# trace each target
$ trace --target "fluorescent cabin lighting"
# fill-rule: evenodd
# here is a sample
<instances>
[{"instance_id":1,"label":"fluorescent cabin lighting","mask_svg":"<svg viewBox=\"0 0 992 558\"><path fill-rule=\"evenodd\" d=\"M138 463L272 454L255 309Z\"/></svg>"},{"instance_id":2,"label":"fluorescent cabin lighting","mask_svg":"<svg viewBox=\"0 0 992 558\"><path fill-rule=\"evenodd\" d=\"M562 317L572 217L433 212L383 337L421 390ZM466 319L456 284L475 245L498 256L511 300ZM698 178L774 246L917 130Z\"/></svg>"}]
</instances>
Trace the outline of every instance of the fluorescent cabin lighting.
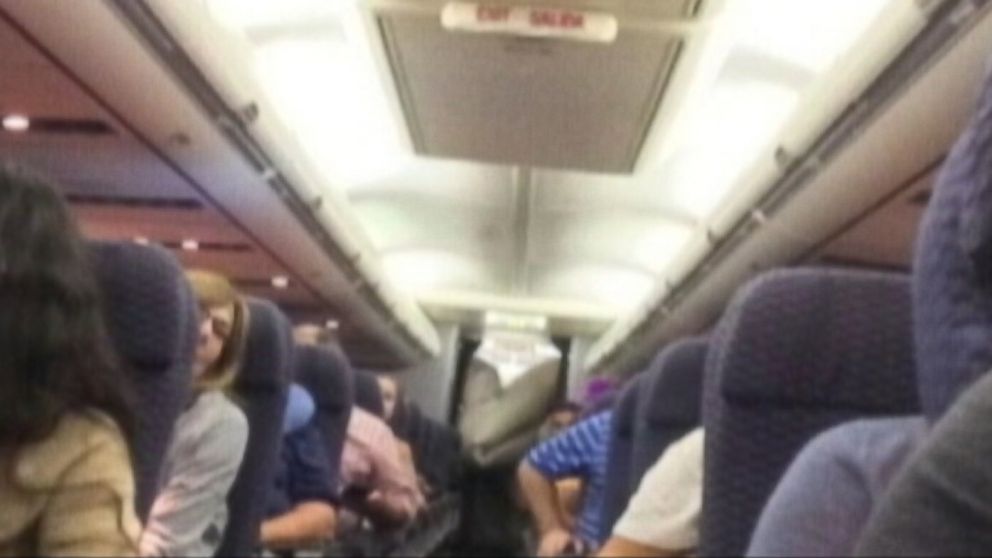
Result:
<instances>
[{"instance_id":1,"label":"fluorescent cabin lighting","mask_svg":"<svg viewBox=\"0 0 992 558\"><path fill-rule=\"evenodd\" d=\"M871 24L875 22L892 0L757 0L738 12L739 45L788 62L816 74L826 71L865 34ZM731 4L745 4L738 0Z\"/></svg>"},{"instance_id":2,"label":"fluorescent cabin lighting","mask_svg":"<svg viewBox=\"0 0 992 558\"><path fill-rule=\"evenodd\" d=\"M767 82L732 83L720 86L710 91L693 125L689 128L686 140L672 158L670 186L674 203L682 210L700 219L708 218L727 198L743 172L754 163L759 155L770 148L784 125L797 106L800 96L795 90Z\"/></svg>"},{"instance_id":3,"label":"fluorescent cabin lighting","mask_svg":"<svg viewBox=\"0 0 992 558\"><path fill-rule=\"evenodd\" d=\"M190 252L194 252L199 250L199 242L194 239L187 239L182 241L181 246L182 250Z\"/></svg>"},{"instance_id":4,"label":"fluorescent cabin lighting","mask_svg":"<svg viewBox=\"0 0 992 558\"><path fill-rule=\"evenodd\" d=\"M2 124L3 129L9 132L19 133L28 131L30 129L31 121L27 116L19 114L11 114L3 117Z\"/></svg>"}]
</instances>

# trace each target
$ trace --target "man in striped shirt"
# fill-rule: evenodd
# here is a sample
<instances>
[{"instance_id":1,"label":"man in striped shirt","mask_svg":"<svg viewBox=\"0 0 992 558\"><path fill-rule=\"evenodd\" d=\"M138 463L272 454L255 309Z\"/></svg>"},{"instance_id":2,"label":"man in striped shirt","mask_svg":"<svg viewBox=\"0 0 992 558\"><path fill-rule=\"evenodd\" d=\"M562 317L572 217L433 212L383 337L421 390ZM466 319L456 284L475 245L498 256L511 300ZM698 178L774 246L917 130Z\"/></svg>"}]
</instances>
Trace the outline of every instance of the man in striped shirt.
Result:
<instances>
[{"instance_id":1,"label":"man in striped shirt","mask_svg":"<svg viewBox=\"0 0 992 558\"><path fill-rule=\"evenodd\" d=\"M541 536L538 552L539 556L554 556L562 554L573 542L587 551L595 550L602 542L606 534L600 532L612 415L612 411L605 411L586 419L533 449L521 464L518 472L520 484ZM580 477L585 487L575 535L569 532L557 502L555 481L571 477Z\"/></svg>"}]
</instances>

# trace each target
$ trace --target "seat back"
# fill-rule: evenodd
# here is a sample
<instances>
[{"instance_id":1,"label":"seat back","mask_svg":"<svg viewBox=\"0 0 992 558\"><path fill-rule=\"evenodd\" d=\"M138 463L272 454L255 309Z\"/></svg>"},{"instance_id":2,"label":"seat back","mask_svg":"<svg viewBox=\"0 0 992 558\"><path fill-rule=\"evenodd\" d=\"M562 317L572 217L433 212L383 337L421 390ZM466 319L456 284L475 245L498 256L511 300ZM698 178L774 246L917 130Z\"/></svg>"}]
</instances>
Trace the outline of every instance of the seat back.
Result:
<instances>
[{"instance_id":1,"label":"seat back","mask_svg":"<svg viewBox=\"0 0 992 558\"><path fill-rule=\"evenodd\" d=\"M316 406L315 421L321 431L328 451L335 487L338 483L341 459L354 400L354 389L351 377L344 362L333 352L324 348L308 346L299 346L295 348L296 356L296 379L313 396Z\"/></svg>"},{"instance_id":2,"label":"seat back","mask_svg":"<svg viewBox=\"0 0 992 558\"><path fill-rule=\"evenodd\" d=\"M630 473L630 491L635 491L646 473L672 444L700 425L702 400L703 370L709 342L702 338L691 338L674 343L659 355L652 367L643 387L644 397L635 426L632 462Z\"/></svg>"},{"instance_id":3,"label":"seat back","mask_svg":"<svg viewBox=\"0 0 992 558\"><path fill-rule=\"evenodd\" d=\"M924 412L932 422L940 418L963 391L992 368L992 178L989 170L992 142L992 85L986 83L979 109L970 126L954 146L939 174L930 203L922 221L915 254L913 284L914 323L921 401Z\"/></svg>"},{"instance_id":4,"label":"seat back","mask_svg":"<svg viewBox=\"0 0 992 558\"><path fill-rule=\"evenodd\" d=\"M146 520L157 493L161 467L170 443L175 424L190 393L192 381L192 368L198 332L198 313L195 297L177 260L165 249L126 243L93 243L91 247L105 305L110 336L130 378L138 409L135 439L131 441L135 464L136 510L142 521Z\"/></svg>"},{"instance_id":5,"label":"seat back","mask_svg":"<svg viewBox=\"0 0 992 558\"><path fill-rule=\"evenodd\" d=\"M278 308L270 302L251 298L248 303L250 319L244 364L233 387L234 398L241 404L249 423L249 436L242 465L228 497L229 523L218 555L246 556L251 554L257 544L259 532L280 453L283 418L286 406L288 388L292 374L293 356L292 334L289 322Z\"/></svg>"},{"instance_id":6,"label":"seat back","mask_svg":"<svg viewBox=\"0 0 992 558\"><path fill-rule=\"evenodd\" d=\"M638 414L645 377L643 373L632 378L624 388L614 406L606 481L604 489L604 504L600 528L602 533L611 533L614 525L625 509L632 493L630 471L633 451L635 422Z\"/></svg>"},{"instance_id":7,"label":"seat back","mask_svg":"<svg viewBox=\"0 0 992 558\"><path fill-rule=\"evenodd\" d=\"M745 552L757 518L784 471L803 445L818 433L834 425L854 418L900 415L918 408L912 345L909 282L904 276L869 272L811 269L773 271L748 284L736 295L713 336L705 367L703 419L706 435L703 507L701 526L701 554L705 556L741 555Z\"/></svg>"},{"instance_id":8,"label":"seat back","mask_svg":"<svg viewBox=\"0 0 992 558\"><path fill-rule=\"evenodd\" d=\"M353 369L355 396L355 404L359 407L377 417L383 418L385 415L385 410L381 391L377 380L374 374L365 371Z\"/></svg>"}]
</instances>

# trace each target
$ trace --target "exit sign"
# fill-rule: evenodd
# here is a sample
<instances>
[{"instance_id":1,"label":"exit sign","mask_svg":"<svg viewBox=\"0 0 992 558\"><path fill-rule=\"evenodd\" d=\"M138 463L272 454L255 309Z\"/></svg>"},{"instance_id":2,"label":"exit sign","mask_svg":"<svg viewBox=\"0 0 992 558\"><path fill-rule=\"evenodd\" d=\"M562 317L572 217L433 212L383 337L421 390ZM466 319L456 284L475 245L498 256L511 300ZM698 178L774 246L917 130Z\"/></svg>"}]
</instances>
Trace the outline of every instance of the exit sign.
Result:
<instances>
[{"instance_id":1,"label":"exit sign","mask_svg":"<svg viewBox=\"0 0 992 558\"><path fill-rule=\"evenodd\" d=\"M556 38L592 42L611 42L615 40L618 32L618 24L616 18L610 14L563 9L460 2L453 2L446 5L442 12L442 24L445 29L484 33L497 33L536 37Z\"/></svg>"}]
</instances>

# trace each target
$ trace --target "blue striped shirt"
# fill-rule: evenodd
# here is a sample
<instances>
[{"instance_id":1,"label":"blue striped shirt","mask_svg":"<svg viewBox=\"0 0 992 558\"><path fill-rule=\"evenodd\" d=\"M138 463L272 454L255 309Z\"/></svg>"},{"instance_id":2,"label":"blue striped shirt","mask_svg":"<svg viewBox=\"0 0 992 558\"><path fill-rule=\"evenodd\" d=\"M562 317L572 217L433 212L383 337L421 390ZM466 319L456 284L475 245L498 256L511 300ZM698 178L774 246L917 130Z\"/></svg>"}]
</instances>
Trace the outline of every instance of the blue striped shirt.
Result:
<instances>
[{"instance_id":1,"label":"blue striped shirt","mask_svg":"<svg viewBox=\"0 0 992 558\"><path fill-rule=\"evenodd\" d=\"M604 541L607 534L600 533L604 504L604 496L609 444L613 411L607 411L586 419L533 449L527 458L530 465L547 477L556 480L569 477L581 477L584 482L584 488L581 512L577 520L578 535L583 539L598 546Z\"/></svg>"}]
</instances>

